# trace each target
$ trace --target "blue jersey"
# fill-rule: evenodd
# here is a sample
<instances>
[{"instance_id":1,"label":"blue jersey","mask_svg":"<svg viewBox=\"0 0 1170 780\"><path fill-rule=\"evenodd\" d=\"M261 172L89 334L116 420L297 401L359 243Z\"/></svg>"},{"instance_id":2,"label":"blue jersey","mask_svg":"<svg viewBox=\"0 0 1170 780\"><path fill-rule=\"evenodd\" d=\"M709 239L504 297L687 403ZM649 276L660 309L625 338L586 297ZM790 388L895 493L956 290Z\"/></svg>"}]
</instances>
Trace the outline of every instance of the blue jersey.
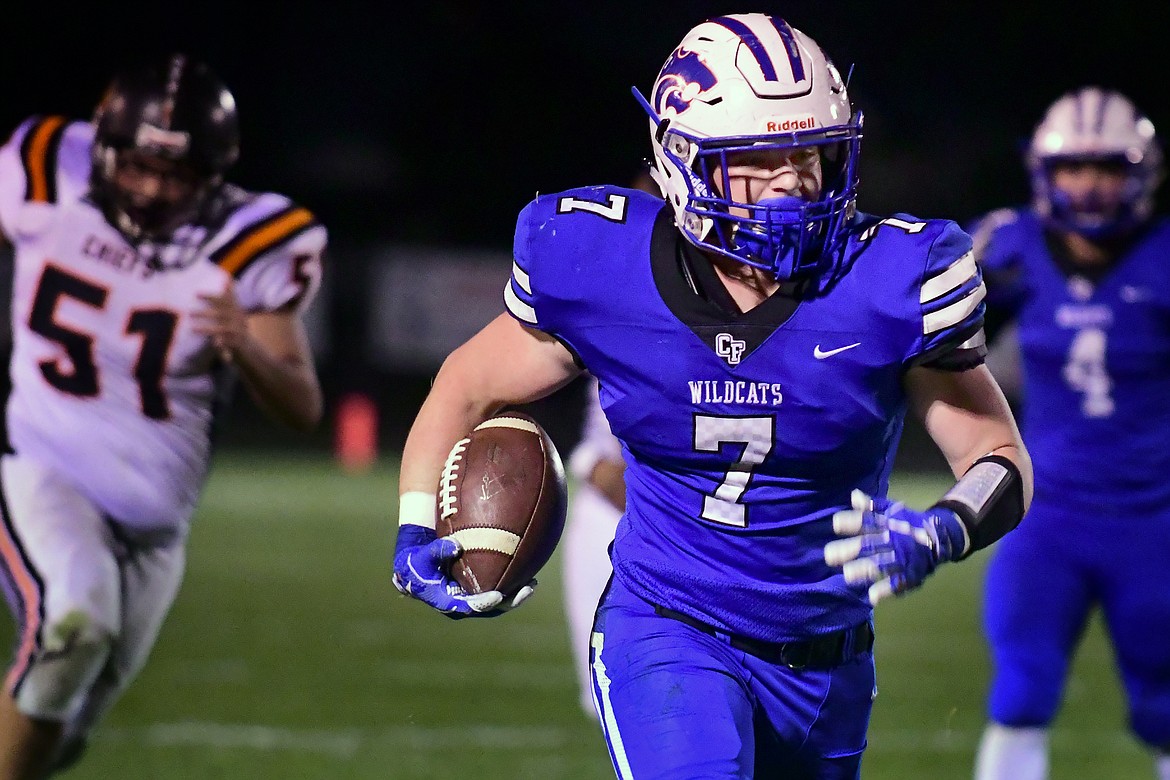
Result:
<instances>
[{"instance_id":1,"label":"blue jersey","mask_svg":"<svg viewBox=\"0 0 1170 780\"><path fill-rule=\"evenodd\" d=\"M988 306L1002 309L1017 319L1024 378L1022 428L1034 465L1037 502L1066 506L1104 516L1165 514L1170 501L1170 314L1170 220L1155 221L1102 273L1093 278L1071 268L1054 253L1039 219L1027 209L993 211L976 228L977 257L988 280Z\"/></svg>"},{"instance_id":2,"label":"blue jersey","mask_svg":"<svg viewBox=\"0 0 1170 780\"><path fill-rule=\"evenodd\" d=\"M524 209L517 224L514 273L504 294L509 311L523 324L556 336L600 382L600 401L626 458L627 508L612 548L615 576L639 596L735 633L772 641L798 640L868 620L871 610L863 591L846 586L839 570L824 564L822 547L833 537L831 515L848 507L851 489L884 496L907 405L902 379L908 367L935 360L981 336L983 286L967 234L950 221L860 217L853 224L842 261L844 271L814 294L776 295L742 315L697 293L711 264L694 261L662 200L634 189L594 187L540 196Z\"/></svg>"}]
</instances>

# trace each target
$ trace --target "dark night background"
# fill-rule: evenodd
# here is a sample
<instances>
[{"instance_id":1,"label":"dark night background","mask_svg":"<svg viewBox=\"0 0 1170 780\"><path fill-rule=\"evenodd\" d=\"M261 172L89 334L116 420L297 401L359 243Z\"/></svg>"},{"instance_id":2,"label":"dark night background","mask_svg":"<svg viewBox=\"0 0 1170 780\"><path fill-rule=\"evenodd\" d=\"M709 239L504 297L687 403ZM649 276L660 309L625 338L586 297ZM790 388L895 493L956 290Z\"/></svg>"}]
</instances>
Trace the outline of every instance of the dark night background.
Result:
<instances>
[{"instance_id":1,"label":"dark night background","mask_svg":"<svg viewBox=\"0 0 1170 780\"><path fill-rule=\"evenodd\" d=\"M720 13L763 11L778 14L816 39L845 74L852 67L850 98L866 112L860 208L966 220L987 209L1023 200L1028 190L1018 151L1046 106L1068 88L1091 83L1121 89L1166 133L1170 127L1170 2L1090 4L1056 2L898 3L837 0L740 3L646 0L587 3L527 0L507 3L433 0L427 3L167 4L90 3L82 10L48 2L10 12L0 35L3 86L0 123L9 129L32 112L87 117L117 66L179 48L211 64L235 92L243 124L242 158L230 178L249 188L282 191L313 209L330 229L333 250L341 259L372 243L387 242L509 250L515 215L535 192L631 179L649 150L646 121L628 91L633 84L646 91L666 56L691 25ZM335 394L347 380L326 367ZM407 389L401 407L408 410L419 399ZM342 312L335 317L343 341L347 319ZM345 262L332 270L344 281Z\"/></svg>"},{"instance_id":2,"label":"dark night background","mask_svg":"<svg viewBox=\"0 0 1170 780\"><path fill-rule=\"evenodd\" d=\"M628 179L648 150L644 117L628 93L631 84L647 90L659 66L688 28L707 16L752 9L777 13L818 40L844 73L852 66L851 97L866 113L862 208L962 218L1025 193L1016 149L1048 103L1069 87L1095 82L1127 92L1161 128L1170 127L1170 2L1122 2L1084 6L1060 2L970 3L899 3L834 0L750 3L638 0L592 3L526 0L507 3L437 0L428 3L180 4L92 4L85 10L46 2L3 31L3 125L7 128L34 111L87 117L114 68L143 56L179 47L209 62L235 91L243 122L243 154L233 177L244 186L286 192L314 208L332 229L335 242L382 240L509 246L515 214L535 191Z\"/></svg>"}]
</instances>

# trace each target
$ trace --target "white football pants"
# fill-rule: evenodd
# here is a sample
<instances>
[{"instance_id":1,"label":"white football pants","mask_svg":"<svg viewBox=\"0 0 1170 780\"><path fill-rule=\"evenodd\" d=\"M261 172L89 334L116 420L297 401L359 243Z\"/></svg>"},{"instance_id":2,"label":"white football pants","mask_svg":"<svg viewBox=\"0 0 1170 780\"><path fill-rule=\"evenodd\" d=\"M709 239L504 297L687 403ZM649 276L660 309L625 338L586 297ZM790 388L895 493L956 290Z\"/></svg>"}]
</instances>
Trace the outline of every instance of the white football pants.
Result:
<instances>
[{"instance_id":1,"label":"white football pants","mask_svg":"<svg viewBox=\"0 0 1170 780\"><path fill-rule=\"evenodd\" d=\"M84 735L101 718L144 665L181 583L185 562L185 538L153 539L131 538L72 486L67 475L56 473L26 457L7 455L0 458L0 578L17 627L17 650L4 685L22 712L31 717L65 721L68 735Z\"/></svg>"}]
</instances>

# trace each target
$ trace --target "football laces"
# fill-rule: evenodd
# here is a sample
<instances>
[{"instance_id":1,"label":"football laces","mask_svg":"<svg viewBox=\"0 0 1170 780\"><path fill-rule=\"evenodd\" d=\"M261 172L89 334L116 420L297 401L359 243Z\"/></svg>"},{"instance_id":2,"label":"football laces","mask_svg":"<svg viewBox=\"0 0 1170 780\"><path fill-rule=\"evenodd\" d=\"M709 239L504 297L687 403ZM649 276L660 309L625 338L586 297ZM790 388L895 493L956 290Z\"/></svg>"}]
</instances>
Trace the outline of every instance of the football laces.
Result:
<instances>
[{"instance_id":1,"label":"football laces","mask_svg":"<svg viewBox=\"0 0 1170 780\"><path fill-rule=\"evenodd\" d=\"M457 493L455 481L465 451L471 440L470 438L465 438L456 442L445 461L441 475L439 489L439 496L440 516L445 519L458 513L457 498Z\"/></svg>"}]
</instances>

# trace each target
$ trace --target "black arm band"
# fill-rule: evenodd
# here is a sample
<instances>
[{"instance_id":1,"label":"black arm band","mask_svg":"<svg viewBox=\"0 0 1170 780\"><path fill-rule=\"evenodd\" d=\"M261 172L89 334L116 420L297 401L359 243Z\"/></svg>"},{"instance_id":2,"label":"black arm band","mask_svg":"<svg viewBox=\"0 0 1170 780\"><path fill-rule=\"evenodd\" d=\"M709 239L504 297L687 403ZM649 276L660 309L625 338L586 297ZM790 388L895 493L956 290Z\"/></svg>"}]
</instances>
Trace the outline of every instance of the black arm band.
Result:
<instances>
[{"instance_id":1,"label":"black arm band","mask_svg":"<svg viewBox=\"0 0 1170 780\"><path fill-rule=\"evenodd\" d=\"M969 543L962 557L966 557L976 551L992 544L1017 526L1024 515L1022 475L1014 463L1007 458L997 455L988 455L979 459L934 506L948 509L956 513L966 528Z\"/></svg>"}]
</instances>

